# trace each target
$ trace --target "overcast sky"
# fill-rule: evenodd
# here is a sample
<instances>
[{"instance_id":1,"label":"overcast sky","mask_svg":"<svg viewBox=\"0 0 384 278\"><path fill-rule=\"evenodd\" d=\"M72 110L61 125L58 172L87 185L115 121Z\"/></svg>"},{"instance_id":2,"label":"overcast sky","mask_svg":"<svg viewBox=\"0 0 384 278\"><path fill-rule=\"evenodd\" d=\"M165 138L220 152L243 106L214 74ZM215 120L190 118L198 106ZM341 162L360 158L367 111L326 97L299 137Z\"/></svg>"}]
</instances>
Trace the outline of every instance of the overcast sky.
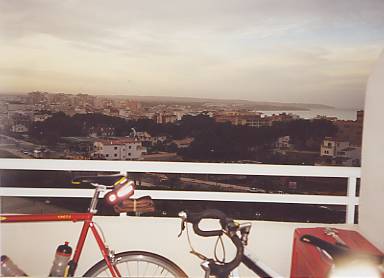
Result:
<instances>
[{"instance_id":1,"label":"overcast sky","mask_svg":"<svg viewBox=\"0 0 384 278\"><path fill-rule=\"evenodd\" d=\"M384 0L376 0L169 0L112 1L104 0L40 0L18 1L0 0L0 92L26 92L34 90L74 93L182 96L235 99L246 99L260 101L303 102L318 103L351 108L362 107L367 78L384 46Z\"/></svg>"}]
</instances>

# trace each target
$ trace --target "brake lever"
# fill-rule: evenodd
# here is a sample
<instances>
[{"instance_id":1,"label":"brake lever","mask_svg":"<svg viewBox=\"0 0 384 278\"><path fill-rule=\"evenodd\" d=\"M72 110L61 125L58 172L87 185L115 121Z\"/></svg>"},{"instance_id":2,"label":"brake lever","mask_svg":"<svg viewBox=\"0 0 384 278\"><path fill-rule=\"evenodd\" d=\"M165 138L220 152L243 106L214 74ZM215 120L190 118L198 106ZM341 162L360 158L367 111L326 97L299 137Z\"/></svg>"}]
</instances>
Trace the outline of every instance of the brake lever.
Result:
<instances>
[{"instance_id":1,"label":"brake lever","mask_svg":"<svg viewBox=\"0 0 384 278\"><path fill-rule=\"evenodd\" d=\"M178 238L180 238L183 233L183 232L185 229L186 225L185 224L185 220L182 220L181 223L180 229L180 233L178 234Z\"/></svg>"},{"instance_id":2,"label":"brake lever","mask_svg":"<svg viewBox=\"0 0 384 278\"><path fill-rule=\"evenodd\" d=\"M178 237L180 237L185 229L186 228L186 224L185 224L187 217L187 216L186 212L182 211L180 212L179 212L178 216L180 217L182 221L181 220L180 233L179 232Z\"/></svg>"}]
</instances>

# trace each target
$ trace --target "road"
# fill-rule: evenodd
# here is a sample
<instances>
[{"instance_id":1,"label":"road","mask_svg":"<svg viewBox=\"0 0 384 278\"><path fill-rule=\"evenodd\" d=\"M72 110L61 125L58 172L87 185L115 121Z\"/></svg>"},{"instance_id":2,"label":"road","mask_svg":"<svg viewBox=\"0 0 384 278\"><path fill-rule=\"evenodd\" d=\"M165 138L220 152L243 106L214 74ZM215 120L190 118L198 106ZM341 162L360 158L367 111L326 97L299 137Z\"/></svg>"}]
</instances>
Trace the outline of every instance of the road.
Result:
<instances>
[{"instance_id":1,"label":"road","mask_svg":"<svg viewBox=\"0 0 384 278\"><path fill-rule=\"evenodd\" d=\"M21 151L14 148L12 148L8 146L6 147L2 144L0 144L0 151L6 154L7 153L9 153L17 158L32 158L32 157L21 152Z\"/></svg>"},{"instance_id":2,"label":"road","mask_svg":"<svg viewBox=\"0 0 384 278\"><path fill-rule=\"evenodd\" d=\"M0 136L0 143L11 143L11 142L16 145L18 144L23 146L24 147L34 148L37 146L34 144L21 139L18 139L2 134Z\"/></svg>"},{"instance_id":3,"label":"road","mask_svg":"<svg viewBox=\"0 0 384 278\"><path fill-rule=\"evenodd\" d=\"M181 181L186 183L193 184L206 185L214 187L219 187L223 189L232 189L237 191L248 192L249 192L250 188L246 186L241 186L232 184L217 182L213 181L209 181L191 178L187 178L181 177L180 179Z\"/></svg>"},{"instance_id":4,"label":"road","mask_svg":"<svg viewBox=\"0 0 384 278\"><path fill-rule=\"evenodd\" d=\"M225 183L213 181L209 181L201 179L182 177L179 178L180 187L186 188L186 186L197 187L195 188L201 187L215 189L219 188L220 189L226 190L230 189L239 192L249 192L251 191L250 187L246 186L242 186L234 184ZM142 177L141 182L142 186L147 187L156 187L156 183L160 183L156 180L166 176L164 174L152 173L147 173ZM171 187L177 188L177 184ZM166 184L161 184L162 187Z\"/></svg>"},{"instance_id":5,"label":"road","mask_svg":"<svg viewBox=\"0 0 384 278\"><path fill-rule=\"evenodd\" d=\"M40 147L40 146L34 144L21 139L14 138L3 134L1 134L0 137L0 150L7 152L19 158L34 158L31 156L34 150ZM30 153L31 155L28 155L22 152L26 151Z\"/></svg>"}]
</instances>

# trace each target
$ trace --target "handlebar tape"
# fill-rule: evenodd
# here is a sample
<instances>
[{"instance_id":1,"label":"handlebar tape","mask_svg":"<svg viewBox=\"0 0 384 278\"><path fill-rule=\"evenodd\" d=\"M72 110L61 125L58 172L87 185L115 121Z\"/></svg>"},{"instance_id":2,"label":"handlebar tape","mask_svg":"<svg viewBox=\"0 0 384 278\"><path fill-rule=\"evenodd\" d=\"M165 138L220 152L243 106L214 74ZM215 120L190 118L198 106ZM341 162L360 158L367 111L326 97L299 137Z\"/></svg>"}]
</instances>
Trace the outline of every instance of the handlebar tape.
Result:
<instances>
[{"instance_id":1,"label":"handlebar tape","mask_svg":"<svg viewBox=\"0 0 384 278\"><path fill-rule=\"evenodd\" d=\"M186 221L192 223L193 225L194 232L198 235L204 237L220 236L224 233L223 232L222 230L217 230L205 231L200 229L199 224L202 219L219 219L222 229L225 229L227 225L229 220L224 213L218 210L213 209L209 209L204 211L195 213L187 213L187 217Z\"/></svg>"},{"instance_id":2,"label":"handlebar tape","mask_svg":"<svg viewBox=\"0 0 384 278\"><path fill-rule=\"evenodd\" d=\"M196 213L187 213L186 221L193 224L194 232L198 235L205 237L220 236L225 232L223 231L228 229L233 220L227 217L224 213L218 210L214 209L209 209L204 211ZM209 263L211 274L217 277L227 277L233 269L235 269L241 262L243 258L244 248L240 238L235 234L229 235L227 234L236 248L236 254L235 258L231 261L227 263L218 263L211 259ZM202 219L219 219L222 229L223 230L218 230L204 231L199 228L199 224Z\"/></svg>"}]
</instances>

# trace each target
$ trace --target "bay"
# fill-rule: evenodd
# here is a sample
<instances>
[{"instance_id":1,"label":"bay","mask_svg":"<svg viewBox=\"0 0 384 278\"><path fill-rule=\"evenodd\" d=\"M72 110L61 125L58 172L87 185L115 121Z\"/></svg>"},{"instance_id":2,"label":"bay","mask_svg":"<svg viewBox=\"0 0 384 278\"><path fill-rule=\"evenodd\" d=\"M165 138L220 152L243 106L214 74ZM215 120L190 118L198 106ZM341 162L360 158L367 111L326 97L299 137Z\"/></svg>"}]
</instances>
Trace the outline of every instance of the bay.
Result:
<instances>
[{"instance_id":1,"label":"bay","mask_svg":"<svg viewBox=\"0 0 384 278\"><path fill-rule=\"evenodd\" d=\"M356 114L358 110L335 109L334 109L310 109L312 110L308 110L302 111L304 110L296 111L298 110L290 111L283 110L265 111L256 111L262 113L268 116L275 114L285 113L289 114L289 113L297 115L301 118L306 119L312 119L318 116L335 117L336 117L340 120L356 120Z\"/></svg>"}]
</instances>

